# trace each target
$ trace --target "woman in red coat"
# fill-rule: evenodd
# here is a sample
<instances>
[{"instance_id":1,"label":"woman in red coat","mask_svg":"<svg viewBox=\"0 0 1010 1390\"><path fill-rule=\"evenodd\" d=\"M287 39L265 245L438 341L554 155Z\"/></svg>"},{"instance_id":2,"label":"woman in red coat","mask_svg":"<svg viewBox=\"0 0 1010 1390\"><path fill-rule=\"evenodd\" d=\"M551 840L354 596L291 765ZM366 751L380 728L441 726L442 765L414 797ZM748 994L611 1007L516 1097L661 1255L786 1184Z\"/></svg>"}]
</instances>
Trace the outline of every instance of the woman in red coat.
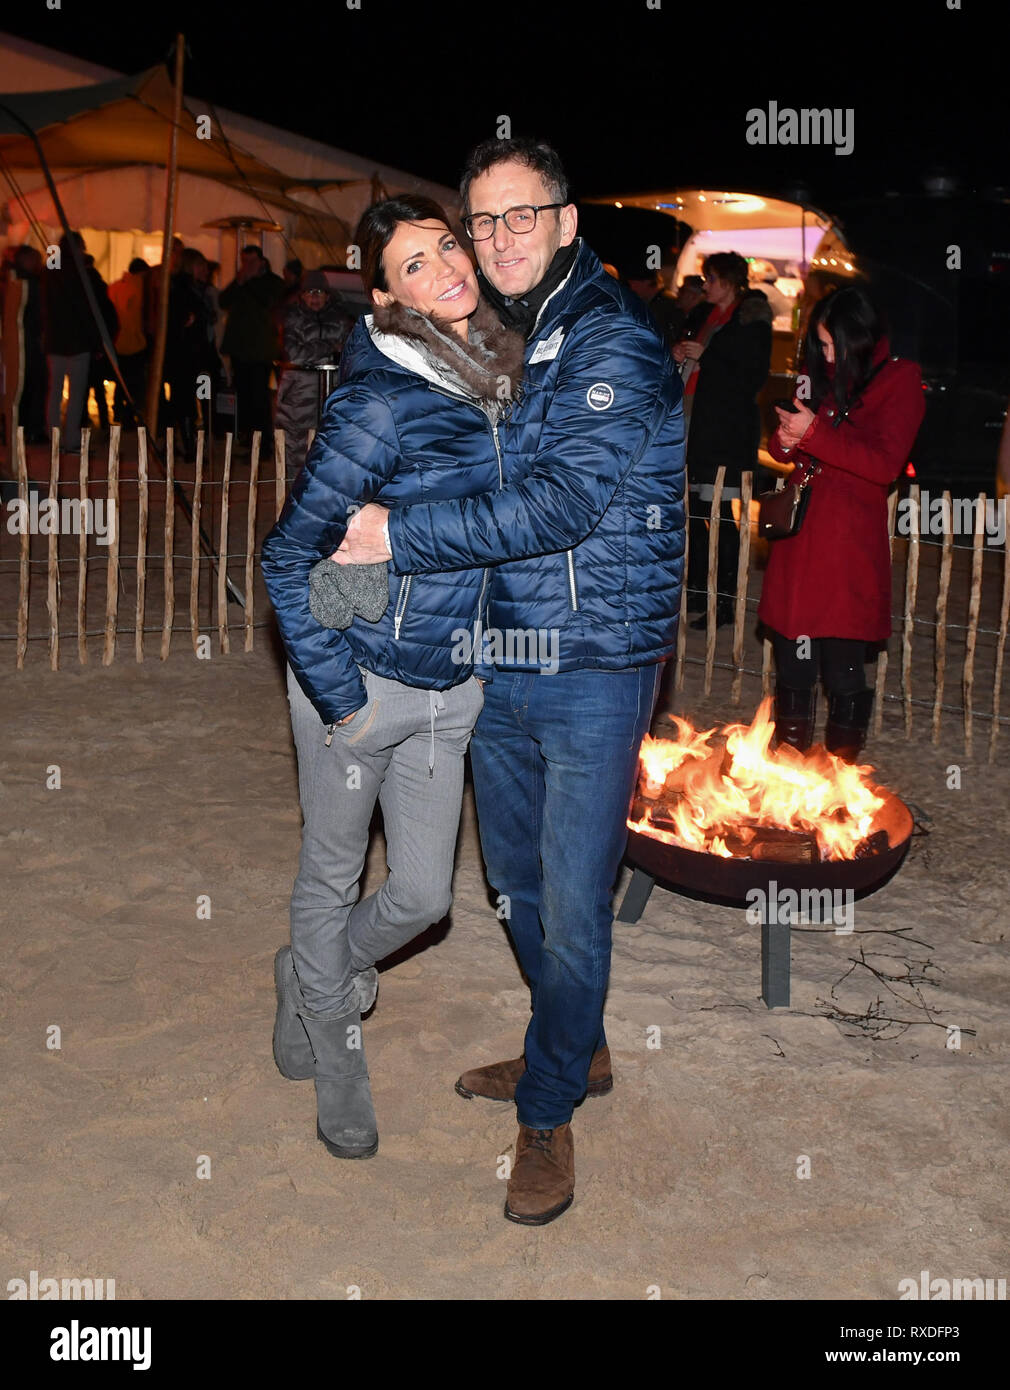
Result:
<instances>
[{"instance_id":1,"label":"woman in red coat","mask_svg":"<svg viewBox=\"0 0 1010 1390\"><path fill-rule=\"evenodd\" d=\"M891 632L891 584L887 513L887 494L904 467L924 414L920 369L915 363L892 356L877 312L861 289L849 286L819 302L811 315L805 347L805 367L810 383L810 405L797 398L795 414L778 408L780 425L767 446L775 459L797 463L796 480L811 477L806 515L797 534L772 543L758 615L770 632L776 657L776 739L805 751L813 741L818 675L822 677L828 696L827 749L854 762L864 746L873 700L864 672L868 643L885 643Z\"/></svg>"}]
</instances>

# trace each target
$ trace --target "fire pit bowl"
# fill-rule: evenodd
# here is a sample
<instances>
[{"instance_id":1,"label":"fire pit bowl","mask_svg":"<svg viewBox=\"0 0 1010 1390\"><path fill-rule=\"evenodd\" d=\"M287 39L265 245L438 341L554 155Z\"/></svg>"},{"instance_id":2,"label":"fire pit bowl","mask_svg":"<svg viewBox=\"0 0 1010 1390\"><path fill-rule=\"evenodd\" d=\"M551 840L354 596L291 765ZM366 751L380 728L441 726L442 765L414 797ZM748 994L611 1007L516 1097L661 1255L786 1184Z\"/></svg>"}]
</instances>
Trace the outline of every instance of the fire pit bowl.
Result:
<instances>
[{"instance_id":1,"label":"fire pit bowl","mask_svg":"<svg viewBox=\"0 0 1010 1390\"><path fill-rule=\"evenodd\" d=\"M901 865L913 832L913 816L897 795L871 782L872 766L850 767L819 745L804 754L790 748L772 748L774 729L770 699L764 700L750 725L736 724L701 732L675 715L678 739L643 739L639 788L632 805L626 856L635 870L616 920L637 922L655 883L724 903L760 909L762 929L762 995L770 1008L789 1003L789 928L798 915L825 901L853 903L856 895L876 891Z\"/></svg>"},{"instance_id":2,"label":"fire pit bowl","mask_svg":"<svg viewBox=\"0 0 1010 1390\"><path fill-rule=\"evenodd\" d=\"M767 892L770 883L797 890L832 890L860 892L878 887L900 865L906 853L913 830L912 814L899 798L885 789L878 789L886 799L874 819L874 831L887 831L887 848L857 859L825 861L811 864L786 863L719 856L671 844L644 833L630 831L626 858L638 869L670 886L744 905L754 888Z\"/></svg>"}]
</instances>

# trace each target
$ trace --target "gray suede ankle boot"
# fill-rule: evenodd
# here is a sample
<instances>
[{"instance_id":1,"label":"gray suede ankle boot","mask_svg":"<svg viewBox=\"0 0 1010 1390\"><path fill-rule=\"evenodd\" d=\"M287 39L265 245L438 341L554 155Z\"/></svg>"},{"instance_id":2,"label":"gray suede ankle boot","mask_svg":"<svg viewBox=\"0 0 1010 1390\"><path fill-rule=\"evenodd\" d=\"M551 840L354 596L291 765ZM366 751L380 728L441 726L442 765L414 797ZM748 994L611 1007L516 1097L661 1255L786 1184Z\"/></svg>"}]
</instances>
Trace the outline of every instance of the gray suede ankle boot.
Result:
<instances>
[{"instance_id":1,"label":"gray suede ankle boot","mask_svg":"<svg viewBox=\"0 0 1010 1390\"><path fill-rule=\"evenodd\" d=\"M304 1004L296 975L290 946L284 946L276 952L274 969L277 998L277 1011L273 1036L273 1055L279 1071L287 1079L297 1080L310 1079L315 1075L313 1052L304 1026L298 1012ZM356 1002L361 1013L367 1013L375 1001L378 984L378 972L372 967L354 976Z\"/></svg>"},{"instance_id":2,"label":"gray suede ankle boot","mask_svg":"<svg viewBox=\"0 0 1010 1390\"><path fill-rule=\"evenodd\" d=\"M301 1009L299 1015L309 1039L315 1059L314 1073L317 1102L317 1136L331 1154L341 1158L365 1158L375 1154L378 1147L377 1128L363 1046L360 1010L336 1019L315 1018L309 1010Z\"/></svg>"}]
</instances>

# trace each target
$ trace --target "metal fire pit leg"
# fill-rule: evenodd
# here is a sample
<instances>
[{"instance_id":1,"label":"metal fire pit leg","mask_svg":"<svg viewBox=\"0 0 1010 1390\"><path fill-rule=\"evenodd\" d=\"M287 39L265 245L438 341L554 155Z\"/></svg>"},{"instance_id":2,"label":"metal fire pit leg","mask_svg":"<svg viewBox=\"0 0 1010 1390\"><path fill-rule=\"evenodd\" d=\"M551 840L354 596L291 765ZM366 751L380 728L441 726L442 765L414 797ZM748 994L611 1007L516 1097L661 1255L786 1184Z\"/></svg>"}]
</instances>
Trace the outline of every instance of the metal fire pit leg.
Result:
<instances>
[{"instance_id":1,"label":"metal fire pit leg","mask_svg":"<svg viewBox=\"0 0 1010 1390\"><path fill-rule=\"evenodd\" d=\"M635 867L632 876L618 912L616 920L630 924L635 923L640 919L655 884L655 880L643 870Z\"/></svg>"},{"instance_id":2,"label":"metal fire pit leg","mask_svg":"<svg viewBox=\"0 0 1010 1390\"><path fill-rule=\"evenodd\" d=\"M781 906L773 907L773 921L769 921L768 898L762 911L761 936L761 952L762 996L767 1008L788 1007L790 1003L790 969L791 923L788 907Z\"/></svg>"}]
</instances>

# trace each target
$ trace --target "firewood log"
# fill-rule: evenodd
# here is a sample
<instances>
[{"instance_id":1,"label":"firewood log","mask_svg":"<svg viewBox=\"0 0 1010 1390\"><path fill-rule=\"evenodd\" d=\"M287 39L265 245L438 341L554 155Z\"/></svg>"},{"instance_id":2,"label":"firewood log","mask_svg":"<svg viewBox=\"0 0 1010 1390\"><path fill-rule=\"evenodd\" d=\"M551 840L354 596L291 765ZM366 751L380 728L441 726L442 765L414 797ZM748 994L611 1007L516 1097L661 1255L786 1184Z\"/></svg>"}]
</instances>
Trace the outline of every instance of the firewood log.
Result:
<instances>
[{"instance_id":1,"label":"firewood log","mask_svg":"<svg viewBox=\"0 0 1010 1390\"><path fill-rule=\"evenodd\" d=\"M887 830L883 829L875 832L863 840L856 849L854 859L862 859L882 853L888 849L889 845Z\"/></svg>"},{"instance_id":2,"label":"firewood log","mask_svg":"<svg viewBox=\"0 0 1010 1390\"><path fill-rule=\"evenodd\" d=\"M819 852L816 836L806 832L797 832L768 827L757 827L755 837L750 849L750 857L756 861L799 864L819 862Z\"/></svg>"}]
</instances>

